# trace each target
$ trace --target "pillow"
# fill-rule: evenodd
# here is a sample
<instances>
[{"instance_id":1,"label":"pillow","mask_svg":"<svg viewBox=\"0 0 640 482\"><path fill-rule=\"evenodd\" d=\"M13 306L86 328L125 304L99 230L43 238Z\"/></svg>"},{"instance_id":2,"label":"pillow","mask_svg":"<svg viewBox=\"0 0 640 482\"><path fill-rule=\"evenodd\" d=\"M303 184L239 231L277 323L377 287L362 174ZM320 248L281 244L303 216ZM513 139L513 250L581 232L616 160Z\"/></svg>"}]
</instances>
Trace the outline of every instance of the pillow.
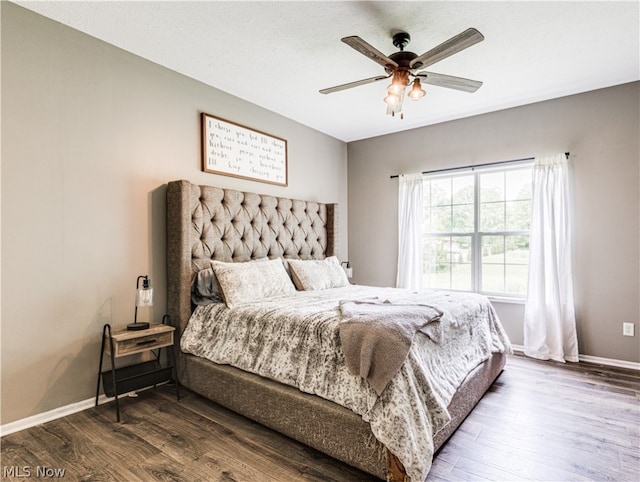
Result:
<instances>
[{"instance_id":1,"label":"pillow","mask_svg":"<svg viewBox=\"0 0 640 482\"><path fill-rule=\"evenodd\" d=\"M206 305L208 304L224 302L220 288L216 277L212 267L200 270L194 277L191 286L191 300L194 305ZM249 262L257 262L268 261L267 257L253 260Z\"/></svg>"},{"instance_id":2,"label":"pillow","mask_svg":"<svg viewBox=\"0 0 640 482\"><path fill-rule=\"evenodd\" d=\"M295 292L295 287L286 272L282 262L279 258L260 262L238 263L227 263L216 261L212 262L212 268L218 281L225 303L230 309L240 304L259 300L271 297Z\"/></svg>"},{"instance_id":3,"label":"pillow","mask_svg":"<svg viewBox=\"0 0 640 482\"><path fill-rule=\"evenodd\" d=\"M348 286L349 281L337 258L334 255L323 260L307 260L287 259L293 281L298 289L307 291L312 290L320 290Z\"/></svg>"},{"instance_id":4,"label":"pillow","mask_svg":"<svg viewBox=\"0 0 640 482\"><path fill-rule=\"evenodd\" d=\"M223 302L222 295L215 275L212 268L201 269L194 277L191 286L191 299L194 305L207 305L207 304Z\"/></svg>"}]
</instances>

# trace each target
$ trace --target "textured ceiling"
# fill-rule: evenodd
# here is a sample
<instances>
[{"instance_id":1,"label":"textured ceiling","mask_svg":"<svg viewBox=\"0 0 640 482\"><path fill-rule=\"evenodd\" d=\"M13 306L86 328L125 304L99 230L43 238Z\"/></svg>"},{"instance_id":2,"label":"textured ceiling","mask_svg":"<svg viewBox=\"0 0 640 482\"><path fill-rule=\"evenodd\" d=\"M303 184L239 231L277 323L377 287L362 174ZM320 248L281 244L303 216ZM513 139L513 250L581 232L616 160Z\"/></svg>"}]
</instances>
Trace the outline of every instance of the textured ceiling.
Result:
<instances>
[{"instance_id":1,"label":"textured ceiling","mask_svg":"<svg viewBox=\"0 0 640 482\"><path fill-rule=\"evenodd\" d=\"M40 2L20 1L14 2L140 56L347 142L633 81L640 79L640 5L639 1L613 2L483 2L428 1L424 2L271 2L165 1ZM386 80L327 95L320 94L317 90L382 74L383 68L340 41L343 36L357 35L387 55L397 51L391 41L392 31L405 30L413 37L406 50L421 54L471 26L484 34L486 40L430 67L430 71L484 81L484 85L473 94L427 85L427 95L419 101L404 100L404 120L385 115Z\"/></svg>"}]
</instances>

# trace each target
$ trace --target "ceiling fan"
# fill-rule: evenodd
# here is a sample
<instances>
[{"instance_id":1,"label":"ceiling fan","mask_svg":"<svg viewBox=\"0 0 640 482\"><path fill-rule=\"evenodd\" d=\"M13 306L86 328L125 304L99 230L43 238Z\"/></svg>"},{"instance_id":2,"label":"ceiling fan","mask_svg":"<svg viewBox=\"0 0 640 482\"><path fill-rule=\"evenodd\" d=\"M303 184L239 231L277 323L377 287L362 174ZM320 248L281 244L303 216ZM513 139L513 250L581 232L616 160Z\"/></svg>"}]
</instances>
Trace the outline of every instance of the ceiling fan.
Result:
<instances>
[{"instance_id":1,"label":"ceiling fan","mask_svg":"<svg viewBox=\"0 0 640 482\"><path fill-rule=\"evenodd\" d=\"M405 32L397 32L392 37L394 46L401 50L388 56L383 54L358 36L343 37L342 41L370 59L384 67L386 75L381 75L320 90L323 95L391 78L391 83L388 87L388 95L383 99L387 105L387 113L393 116L398 113L403 117L401 111L405 93L407 86L412 83L412 87L407 95L413 100L420 100L425 94L421 84L422 83L473 93L481 86L483 82L453 76L418 70L429 66L484 40L484 36L474 28L469 28L421 55L404 50L410 40L410 35Z\"/></svg>"}]
</instances>

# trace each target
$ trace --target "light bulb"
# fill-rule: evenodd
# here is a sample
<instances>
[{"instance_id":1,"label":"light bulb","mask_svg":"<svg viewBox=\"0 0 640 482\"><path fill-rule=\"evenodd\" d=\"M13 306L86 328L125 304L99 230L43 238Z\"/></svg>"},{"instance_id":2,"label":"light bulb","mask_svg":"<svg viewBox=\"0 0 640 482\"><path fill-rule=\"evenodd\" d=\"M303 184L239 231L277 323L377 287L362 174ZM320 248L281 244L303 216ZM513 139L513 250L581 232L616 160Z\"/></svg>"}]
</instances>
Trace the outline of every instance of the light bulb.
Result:
<instances>
[{"instance_id":1,"label":"light bulb","mask_svg":"<svg viewBox=\"0 0 640 482\"><path fill-rule=\"evenodd\" d=\"M394 72L393 77L392 83L388 86L388 94L394 94L398 96L403 94L407 85L409 84L409 72L404 70L399 70Z\"/></svg>"},{"instance_id":2,"label":"light bulb","mask_svg":"<svg viewBox=\"0 0 640 482\"><path fill-rule=\"evenodd\" d=\"M141 278L143 280L143 284L142 289L138 288L136 294L136 307L145 306L153 306L153 289L150 284L150 281L147 276L144 277L138 277L138 282Z\"/></svg>"},{"instance_id":3,"label":"light bulb","mask_svg":"<svg viewBox=\"0 0 640 482\"><path fill-rule=\"evenodd\" d=\"M387 89L389 94L398 96L402 94L405 90L405 86L400 83L398 83L394 81L394 83L390 84Z\"/></svg>"},{"instance_id":4,"label":"light bulb","mask_svg":"<svg viewBox=\"0 0 640 482\"><path fill-rule=\"evenodd\" d=\"M420 79L416 78L413 83L413 86L408 95L412 100L418 100L422 98L426 93L421 87Z\"/></svg>"},{"instance_id":5,"label":"light bulb","mask_svg":"<svg viewBox=\"0 0 640 482\"><path fill-rule=\"evenodd\" d=\"M389 95L384 98L384 102L388 104L386 105L393 106L397 105L400 101L400 97L398 95L390 93Z\"/></svg>"},{"instance_id":6,"label":"light bulb","mask_svg":"<svg viewBox=\"0 0 640 482\"><path fill-rule=\"evenodd\" d=\"M145 306L149 306L153 305L153 291L152 287L147 289L141 289L137 290L136 302L136 306L140 307Z\"/></svg>"}]
</instances>

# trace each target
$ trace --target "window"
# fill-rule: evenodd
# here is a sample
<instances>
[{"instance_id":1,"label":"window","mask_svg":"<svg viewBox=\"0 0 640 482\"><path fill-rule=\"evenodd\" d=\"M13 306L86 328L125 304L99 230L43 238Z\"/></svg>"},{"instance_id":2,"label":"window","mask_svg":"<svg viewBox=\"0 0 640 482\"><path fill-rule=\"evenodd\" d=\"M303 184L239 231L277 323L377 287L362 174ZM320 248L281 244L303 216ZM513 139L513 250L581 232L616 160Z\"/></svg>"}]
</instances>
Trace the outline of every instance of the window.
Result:
<instances>
[{"instance_id":1,"label":"window","mask_svg":"<svg viewBox=\"0 0 640 482\"><path fill-rule=\"evenodd\" d=\"M477 169L473 172L427 176L424 180L424 261L423 274L425 287L479 292L490 295L520 297L526 295L528 272L529 242L529 231L531 214L532 163L508 167Z\"/></svg>"}]
</instances>

